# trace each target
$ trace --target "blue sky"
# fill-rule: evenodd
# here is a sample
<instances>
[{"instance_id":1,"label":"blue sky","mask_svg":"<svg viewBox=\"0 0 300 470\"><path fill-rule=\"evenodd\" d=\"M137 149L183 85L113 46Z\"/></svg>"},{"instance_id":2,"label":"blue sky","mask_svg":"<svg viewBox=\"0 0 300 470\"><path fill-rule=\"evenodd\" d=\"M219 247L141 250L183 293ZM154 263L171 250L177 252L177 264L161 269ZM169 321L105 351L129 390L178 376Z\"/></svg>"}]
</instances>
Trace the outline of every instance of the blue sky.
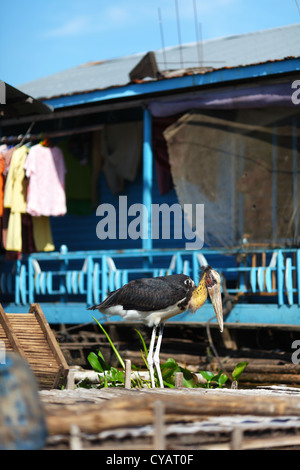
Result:
<instances>
[{"instance_id":1,"label":"blue sky","mask_svg":"<svg viewBox=\"0 0 300 470\"><path fill-rule=\"evenodd\" d=\"M175 0L15 0L0 0L0 79L15 86L91 61L103 60L162 48L158 16L158 8L161 12L165 47L178 45L178 38ZM300 22L300 0L177 0L180 19L181 43L187 43L196 41L194 6L196 4L198 22L197 35L201 29L202 40L256 31Z\"/></svg>"}]
</instances>

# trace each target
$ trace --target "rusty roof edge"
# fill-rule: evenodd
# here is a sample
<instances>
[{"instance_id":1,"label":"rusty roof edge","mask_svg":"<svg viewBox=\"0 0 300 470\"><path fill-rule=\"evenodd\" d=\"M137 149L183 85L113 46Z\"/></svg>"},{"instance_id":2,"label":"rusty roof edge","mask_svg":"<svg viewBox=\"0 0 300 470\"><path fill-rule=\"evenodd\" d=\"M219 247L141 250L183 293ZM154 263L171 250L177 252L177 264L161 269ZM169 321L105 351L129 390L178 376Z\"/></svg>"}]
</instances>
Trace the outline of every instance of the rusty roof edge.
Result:
<instances>
[{"instance_id":1,"label":"rusty roof edge","mask_svg":"<svg viewBox=\"0 0 300 470\"><path fill-rule=\"evenodd\" d=\"M104 110L138 106L146 106L151 102L153 98L157 99L158 95L162 98L175 91L177 95L184 95L191 92L191 86L196 87L200 90L204 85L221 86L228 86L232 85L236 86L240 82L241 87L247 78L249 86L249 77L236 77L236 79L226 80L227 73L234 74L238 71L247 71L251 65L234 68L229 68L223 67L222 72L219 70L214 70L211 74L221 73L225 74L225 80L219 82L214 79L209 83L203 83L203 79L207 78L208 73L188 74L183 77L174 77L156 80L148 81L144 81L141 83L132 83L129 85L117 86L102 90L101 89L54 97L48 99L44 98L44 102L54 107L54 113L51 115L40 116L37 120L42 120L55 119L61 116L70 115L74 113L81 113L83 108L84 113L95 112L100 112ZM280 80L282 76L288 77L300 70L300 57L288 57L288 58L252 65L256 70L256 75L250 75L252 84L255 85L253 78ZM29 117L25 118L11 119L5 119L1 120L1 126L5 126L17 124L28 121ZM266 74L264 69L259 75L256 69L265 66L273 69L275 64L277 70L280 65L284 65L281 70ZM161 84L175 83L172 89L165 86L165 90L154 93L153 86L162 88ZM183 81L189 81L190 89L186 86L181 88L176 88L176 83ZM134 88L139 90L139 93L133 94L128 93ZM151 93L145 94L145 87L149 90L149 85L152 90L152 98ZM285 67L286 63L290 67Z\"/></svg>"},{"instance_id":2,"label":"rusty roof edge","mask_svg":"<svg viewBox=\"0 0 300 470\"><path fill-rule=\"evenodd\" d=\"M263 62L255 63L244 65L230 67L226 66L219 68L210 67L210 68L205 67L204 71L202 67L193 69L182 69L178 70L179 74L173 73L164 75L164 71L161 71L162 75L161 77L154 79L149 79L135 80L123 85L114 85L110 87L86 90L47 97L42 97L38 99L51 105L52 100L74 97L81 95L86 95L98 92L106 92L123 89L125 90L135 85L150 85L165 81L171 81L174 79L179 79L185 77L207 76L213 73L219 73L223 75L222 72L230 71L234 73L236 71L246 70L250 71L250 74L242 74L243 76L238 75L235 79L250 78L257 76L257 67L261 68L265 66L269 69L266 71L261 71L261 76L270 76L276 74L296 71L300 70L300 56L289 56L282 59L270 60ZM292 68L280 70L276 67L269 67L273 64L283 64L291 61L295 63L299 61L299 65L294 69ZM229 80L234 80L232 73L228 77ZM255 69L254 75L251 75L251 69ZM213 83L217 85L218 81L214 79ZM207 83L204 83L193 84L196 85L203 85ZM223 76L220 82L226 81ZM157 92L156 88L153 92ZM132 98L134 96L127 96ZM112 99L111 97L106 99Z\"/></svg>"}]
</instances>

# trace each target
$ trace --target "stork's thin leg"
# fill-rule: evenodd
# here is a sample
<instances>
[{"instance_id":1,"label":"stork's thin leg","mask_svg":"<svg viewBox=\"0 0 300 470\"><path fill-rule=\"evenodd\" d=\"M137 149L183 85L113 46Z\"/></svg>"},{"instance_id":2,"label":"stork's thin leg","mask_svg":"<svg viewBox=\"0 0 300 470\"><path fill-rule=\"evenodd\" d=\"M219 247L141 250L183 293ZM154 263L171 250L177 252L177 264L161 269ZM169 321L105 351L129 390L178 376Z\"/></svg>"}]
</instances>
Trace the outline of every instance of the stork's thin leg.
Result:
<instances>
[{"instance_id":1,"label":"stork's thin leg","mask_svg":"<svg viewBox=\"0 0 300 470\"><path fill-rule=\"evenodd\" d=\"M154 345L155 343L157 326L153 326L152 334L147 359L148 364L152 388L155 388L154 371L154 370L153 363L154 365L153 358Z\"/></svg>"},{"instance_id":2,"label":"stork's thin leg","mask_svg":"<svg viewBox=\"0 0 300 470\"><path fill-rule=\"evenodd\" d=\"M160 388L164 388L164 387L161 370L160 367L160 361L159 357L162 340L163 335L164 325L165 324L161 323L160 326L159 330L157 343L155 351L153 358L154 364L156 368L158 375L160 386Z\"/></svg>"}]
</instances>

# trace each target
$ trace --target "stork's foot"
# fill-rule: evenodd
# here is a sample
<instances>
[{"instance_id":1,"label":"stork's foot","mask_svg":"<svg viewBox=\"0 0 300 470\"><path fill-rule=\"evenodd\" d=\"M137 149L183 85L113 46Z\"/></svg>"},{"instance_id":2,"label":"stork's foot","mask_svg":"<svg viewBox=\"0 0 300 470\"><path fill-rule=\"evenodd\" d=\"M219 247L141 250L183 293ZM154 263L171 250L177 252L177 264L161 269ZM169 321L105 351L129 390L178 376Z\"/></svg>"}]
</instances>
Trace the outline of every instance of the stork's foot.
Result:
<instances>
[{"instance_id":1,"label":"stork's foot","mask_svg":"<svg viewBox=\"0 0 300 470\"><path fill-rule=\"evenodd\" d=\"M159 332L156 347L154 353L154 348L156 336L156 332L157 328L156 326L153 327L152 334L147 360L149 368L151 383L152 388L155 388L154 367L155 366L157 371L159 380L160 388L164 388L164 387L160 365L159 356L162 339L164 326L162 323L159 328Z\"/></svg>"},{"instance_id":2,"label":"stork's foot","mask_svg":"<svg viewBox=\"0 0 300 470\"><path fill-rule=\"evenodd\" d=\"M151 383L151 387L154 388L155 388L154 368L154 366L153 356L149 354L148 355L147 360L149 368L149 371Z\"/></svg>"},{"instance_id":3,"label":"stork's foot","mask_svg":"<svg viewBox=\"0 0 300 470\"><path fill-rule=\"evenodd\" d=\"M159 387L161 388L165 388L164 387L161 370L160 367L160 362L158 358L155 355L150 357L149 356L148 354L147 360L149 368L150 377L151 381L151 386L152 388L156 388L155 384L154 367L156 368L158 376L159 383Z\"/></svg>"},{"instance_id":4,"label":"stork's foot","mask_svg":"<svg viewBox=\"0 0 300 470\"><path fill-rule=\"evenodd\" d=\"M154 355L153 360L157 371L160 387L160 388L164 388L163 379L162 380L162 375L160 367L160 362L158 356L157 358L155 353Z\"/></svg>"}]
</instances>

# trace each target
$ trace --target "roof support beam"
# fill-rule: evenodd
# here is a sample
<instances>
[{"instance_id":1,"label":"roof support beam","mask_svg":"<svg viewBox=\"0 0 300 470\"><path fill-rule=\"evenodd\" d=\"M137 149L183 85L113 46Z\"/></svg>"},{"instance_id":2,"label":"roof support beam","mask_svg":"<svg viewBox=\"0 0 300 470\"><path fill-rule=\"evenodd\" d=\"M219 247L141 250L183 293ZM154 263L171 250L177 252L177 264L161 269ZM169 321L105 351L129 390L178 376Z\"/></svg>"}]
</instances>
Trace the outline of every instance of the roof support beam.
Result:
<instances>
[{"instance_id":1,"label":"roof support beam","mask_svg":"<svg viewBox=\"0 0 300 470\"><path fill-rule=\"evenodd\" d=\"M143 206L146 210L143 209L142 248L146 250L152 250L151 225L151 217L152 195L153 173L153 163L152 140L152 119L151 114L148 108L144 108L143 115Z\"/></svg>"}]
</instances>

